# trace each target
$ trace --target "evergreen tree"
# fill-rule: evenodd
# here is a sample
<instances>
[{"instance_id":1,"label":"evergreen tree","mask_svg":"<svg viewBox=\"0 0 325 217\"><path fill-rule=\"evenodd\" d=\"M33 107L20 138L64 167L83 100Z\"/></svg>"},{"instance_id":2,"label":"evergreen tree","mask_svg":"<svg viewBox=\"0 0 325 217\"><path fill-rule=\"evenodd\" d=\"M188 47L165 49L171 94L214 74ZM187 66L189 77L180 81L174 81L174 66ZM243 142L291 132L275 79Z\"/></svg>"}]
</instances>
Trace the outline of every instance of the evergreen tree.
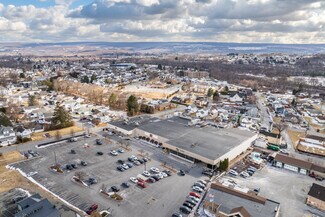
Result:
<instances>
[{"instance_id":1,"label":"evergreen tree","mask_svg":"<svg viewBox=\"0 0 325 217\"><path fill-rule=\"evenodd\" d=\"M111 93L109 99L109 105L112 107L114 107L116 103L117 99L117 97L115 93Z\"/></svg>"},{"instance_id":2,"label":"evergreen tree","mask_svg":"<svg viewBox=\"0 0 325 217\"><path fill-rule=\"evenodd\" d=\"M97 78L95 74L92 74L91 78L90 83L94 83L92 82L98 79Z\"/></svg>"},{"instance_id":3,"label":"evergreen tree","mask_svg":"<svg viewBox=\"0 0 325 217\"><path fill-rule=\"evenodd\" d=\"M132 116L137 114L139 111L139 105L137 99L134 95L132 95L128 98L127 103L127 107L128 115Z\"/></svg>"},{"instance_id":4,"label":"evergreen tree","mask_svg":"<svg viewBox=\"0 0 325 217\"><path fill-rule=\"evenodd\" d=\"M210 97L214 95L214 90L211 88L209 88L207 94L208 97Z\"/></svg>"},{"instance_id":5,"label":"evergreen tree","mask_svg":"<svg viewBox=\"0 0 325 217\"><path fill-rule=\"evenodd\" d=\"M219 100L219 95L218 91L215 91L213 95L213 99L215 102Z\"/></svg>"},{"instance_id":6,"label":"evergreen tree","mask_svg":"<svg viewBox=\"0 0 325 217\"><path fill-rule=\"evenodd\" d=\"M88 75L87 77L86 75L81 78L81 83L89 83L90 81L88 77Z\"/></svg>"},{"instance_id":7,"label":"evergreen tree","mask_svg":"<svg viewBox=\"0 0 325 217\"><path fill-rule=\"evenodd\" d=\"M52 119L52 128L55 129L59 129L69 127L73 125L72 117L71 116L69 112L65 110L65 108L61 106L57 105L54 111L54 116Z\"/></svg>"},{"instance_id":8,"label":"evergreen tree","mask_svg":"<svg viewBox=\"0 0 325 217\"><path fill-rule=\"evenodd\" d=\"M29 106L33 106L37 105L37 103L36 96L34 95L29 95L28 100L28 104Z\"/></svg>"}]
</instances>

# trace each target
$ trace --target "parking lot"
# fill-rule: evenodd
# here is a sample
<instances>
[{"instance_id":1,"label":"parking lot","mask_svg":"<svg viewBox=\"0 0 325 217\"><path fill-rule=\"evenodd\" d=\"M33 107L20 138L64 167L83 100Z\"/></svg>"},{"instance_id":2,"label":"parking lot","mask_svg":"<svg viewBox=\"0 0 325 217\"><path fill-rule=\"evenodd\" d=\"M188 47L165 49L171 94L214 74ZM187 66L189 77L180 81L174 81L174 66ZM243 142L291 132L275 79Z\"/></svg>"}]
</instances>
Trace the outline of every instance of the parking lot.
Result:
<instances>
[{"instance_id":1,"label":"parking lot","mask_svg":"<svg viewBox=\"0 0 325 217\"><path fill-rule=\"evenodd\" d=\"M309 189L312 184L315 180L305 175L300 174L296 173L283 169L277 168L271 166L267 166L260 170L256 171L253 176L246 178L246 179L238 176L236 177L230 176L237 184L250 188L251 190L260 188L260 195L267 198L275 201L280 202L280 216L284 217L289 216L295 217L308 216L312 216L311 214L315 214L314 216L325 216L325 213L321 212L318 210L308 206L305 203ZM320 184L322 182L317 182Z\"/></svg>"},{"instance_id":2,"label":"parking lot","mask_svg":"<svg viewBox=\"0 0 325 217\"><path fill-rule=\"evenodd\" d=\"M116 156L111 156L110 151L119 148L118 144L111 137L109 141L98 135L94 135L90 138L80 139L76 142L66 142L39 149L40 157L16 164L13 166L20 168L27 174L31 174L35 180L60 197L82 210L86 210L93 204L98 204L100 210L105 210L109 208L112 212L113 216L132 216L136 217L157 216L171 216L173 212L178 212L179 208L185 200L187 194L191 191L191 187L197 179L207 179L201 175L202 167L198 165L194 166L164 154L161 149L155 148L137 141L129 141L131 150L120 153ZM127 160L132 155L139 157L140 152L147 153L150 160L146 164L147 171L152 167L157 167L161 171L165 169L164 164L175 169L171 176L162 179L154 183L147 183L147 188L142 188L130 181L130 177L136 177L145 170L144 164L137 166L135 165L131 168L123 172L117 171L118 159ZM99 193L99 191L103 186L107 187L116 186L120 188L119 194L125 199L121 202L118 202ZM86 187L72 181L72 177L81 172L86 178L92 177L96 179L98 183ZM62 166L64 173L60 174L49 169L56 162ZM79 168L70 170L65 169L66 164L70 164L75 163ZM175 172L184 169L188 173L184 176L180 176ZM96 145L95 140L99 138L103 141L103 145ZM130 184L130 188L125 188L120 185L124 182ZM87 166L80 165L80 161L85 161ZM104 155L98 155L97 152L102 152ZM73 148L75 154L70 153ZM89 146L84 146L85 142Z\"/></svg>"}]
</instances>

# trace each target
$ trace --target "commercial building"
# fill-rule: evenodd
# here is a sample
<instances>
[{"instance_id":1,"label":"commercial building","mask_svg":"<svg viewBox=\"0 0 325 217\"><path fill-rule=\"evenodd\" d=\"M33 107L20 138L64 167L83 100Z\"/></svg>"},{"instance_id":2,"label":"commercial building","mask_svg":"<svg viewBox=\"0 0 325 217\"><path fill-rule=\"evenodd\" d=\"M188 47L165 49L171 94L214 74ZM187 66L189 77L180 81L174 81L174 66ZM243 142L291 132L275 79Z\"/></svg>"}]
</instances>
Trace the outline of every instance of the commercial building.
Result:
<instances>
[{"instance_id":1,"label":"commercial building","mask_svg":"<svg viewBox=\"0 0 325 217\"><path fill-rule=\"evenodd\" d=\"M281 154L277 154L274 159L273 164L274 166L296 172L306 175L313 173L318 176L324 177L325 175L325 168L322 166L316 165L310 162L306 161L296 158Z\"/></svg>"},{"instance_id":2,"label":"commercial building","mask_svg":"<svg viewBox=\"0 0 325 217\"><path fill-rule=\"evenodd\" d=\"M314 182L310 189L308 193L307 200L306 199L306 204L317 208L321 210L325 211L325 187L317 184L315 183Z\"/></svg>"},{"instance_id":3,"label":"commercial building","mask_svg":"<svg viewBox=\"0 0 325 217\"><path fill-rule=\"evenodd\" d=\"M211 186L203 200L198 210L198 216L233 217L278 217L280 208L280 203L268 199L257 195L252 192L248 192L242 191L238 189L227 186L217 182L218 183L212 183Z\"/></svg>"},{"instance_id":4,"label":"commercial building","mask_svg":"<svg viewBox=\"0 0 325 217\"><path fill-rule=\"evenodd\" d=\"M166 149L170 154L193 163L203 163L210 167L218 166L219 162L227 158L231 160L247 150L251 145L253 141L257 138L257 135L247 130L241 130L233 128L229 129L220 129L207 125L203 127L200 127L196 125L190 124L190 120L179 117L174 117L163 120L156 118L152 118L147 116L133 118L127 121L112 122L107 125L112 129L127 135L132 135L148 142L149 144Z\"/></svg>"},{"instance_id":5,"label":"commercial building","mask_svg":"<svg viewBox=\"0 0 325 217\"><path fill-rule=\"evenodd\" d=\"M230 129L218 129L214 127L208 126L201 127L189 125L189 120L179 117L174 117L164 120L159 120L152 121L144 125L141 125L134 130L134 135L140 138L167 149L170 154L194 163L198 163L201 162L210 166L214 166L219 164L219 162L227 158L228 158L230 161L248 149L256 138L256 134L251 132L232 128Z\"/></svg>"}]
</instances>

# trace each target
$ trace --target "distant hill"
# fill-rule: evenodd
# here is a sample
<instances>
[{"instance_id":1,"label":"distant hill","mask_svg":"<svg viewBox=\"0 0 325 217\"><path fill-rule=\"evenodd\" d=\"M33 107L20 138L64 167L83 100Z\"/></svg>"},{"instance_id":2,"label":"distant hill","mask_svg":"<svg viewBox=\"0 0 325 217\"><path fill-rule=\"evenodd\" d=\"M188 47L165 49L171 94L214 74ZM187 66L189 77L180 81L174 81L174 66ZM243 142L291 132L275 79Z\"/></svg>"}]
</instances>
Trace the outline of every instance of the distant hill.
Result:
<instances>
[{"instance_id":1,"label":"distant hill","mask_svg":"<svg viewBox=\"0 0 325 217\"><path fill-rule=\"evenodd\" d=\"M57 49L61 47L68 47L71 49L75 48L80 51L80 47L89 49L96 51L104 48L114 50L122 49L129 52L154 53L179 53L183 54L190 53L214 54L221 53L219 54L236 53L255 53L259 54L264 53L277 53L300 54L306 54L325 53L325 44L281 44L259 43L229 43L207 42L66 42L62 43L26 43L16 44L0 43L0 52L17 51L28 49L44 49L53 47L53 48Z\"/></svg>"}]
</instances>

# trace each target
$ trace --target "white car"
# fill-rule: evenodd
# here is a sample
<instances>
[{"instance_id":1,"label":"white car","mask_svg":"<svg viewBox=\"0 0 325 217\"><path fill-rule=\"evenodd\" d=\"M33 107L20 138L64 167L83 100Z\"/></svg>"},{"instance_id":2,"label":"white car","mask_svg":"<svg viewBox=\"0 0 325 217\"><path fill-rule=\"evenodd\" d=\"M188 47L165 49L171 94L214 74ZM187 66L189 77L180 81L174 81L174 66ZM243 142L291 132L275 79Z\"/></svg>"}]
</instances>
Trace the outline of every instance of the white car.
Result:
<instances>
[{"instance_id":1,"label":"white car","mask_svg":"<svg viewBox=\"0 0 325 217\"><path fill-rule=\"evenodd\" d=\"M134 177L130 177L130 181L136 184L138 183L138 180Z\"/></svg>"},{"instance_id":2,"label":"white car","mask_svg":"<svg viewBox=\"0 0 325 217\"><path fill-rule=\"evenodd\" d=\"M164 178L168 177L168 175L166 173L162 172L160 173L163 177Z\"/></svg>"},{"instance_id":3,"label":"white car","mask_svg":"<svg viewBox=\"0 0 325 217\"><path fill-rule=\"evenodd\" d=\"M127 164L123 164L121 165L125 170L129 169L129 166Z\"/></svg>"},{"instance_id":4,"label":"white car","mask_svg":"<svg viewBox=\"0 0 325 217\"><path fill-rule=\"evenodd\" d=\"M114 150L113 149L110 153L111 155L115 156L119 155L117 154L119 153Z\"/></svg>"},{"instance_id":5,"label":"white car","mask_svg":"<svg viewBox=\"0 0 325 217\"><path fill-rule=\"evenodd\" d=\"M147 171L144 171L142 174L147 177L150 177L151 174Z\"/></svg>"},{"instance_id":6,"label":"white car","mask_svg":"<svg viewBox=\"0 0 325 217\"><path fill-rule=\"evenodd\" d=\"M194 186L197 186L203 189L205 188L205 185L200 182L196 182L195 181Z\"/></svg>"},{"instance_id":7,"label":"white car","mask_svg":"<svg viewBox=\"0 0 325 217\"><path fill-rule=\"evenodd\" d=\"M228 173L229 174L234 176L238 176L238 173L237 172L233 170L229 170Z\"/></svg>"},{"instance_id":8,"label":"white car","mask_svg":"<svg viewBox=\"0 0 325 217\"><path fill-rule=\"evenodd\" d=\"M197 186L193 186L192 189L197 192L200 193L204 192L203 191L203 189Z\"/></svg>"},{"instance_id":9,"label":"white car","mask_svg":"<svg viewBox=\"0 0 325 217\"><path fill-rule=\"evenodd\" d=\"M152 167L150 170L155 173L159 173L160 172L158 168Z\"/></svg>"},{"instance_id":10,"label":"white car","mask_svg":"<svg viewBox=\"0 0 325 217\"><path fill-rule=\"evenodd\" d=\"M138 160L136 156L133 155L129 157L131 158L135 161L136 160Z\"/></svg>"},{"instance_id":11,"label":"white car","mask_svg":"<svg viewBox=\"0 0 325 217\"><path fill-rule=\"evenodd\" d=\"M156 175L161 179L165 178L164 177L162 173L161 172Z\"/></svg>"},{"instance_id":12,"label":"white car","mask_svg":"<svg viewBox=\"0 0 325 217\"><path fill-rule=\"evenodd\" d=\"M240 176L244 178L246 178L250 176L247 172L244 171L240 173Z\"/></svg>"},{"instance_id":13,"label":"white car","mask_svg":"<svg viewBox=\"0 0 325 217\"><path fill-rule=\"evenodd\" d=\"M205 185L206 187L207 183L207 182L203 180L199 180L196 182L199 182Z\"/></svg>"}]
</instances>

